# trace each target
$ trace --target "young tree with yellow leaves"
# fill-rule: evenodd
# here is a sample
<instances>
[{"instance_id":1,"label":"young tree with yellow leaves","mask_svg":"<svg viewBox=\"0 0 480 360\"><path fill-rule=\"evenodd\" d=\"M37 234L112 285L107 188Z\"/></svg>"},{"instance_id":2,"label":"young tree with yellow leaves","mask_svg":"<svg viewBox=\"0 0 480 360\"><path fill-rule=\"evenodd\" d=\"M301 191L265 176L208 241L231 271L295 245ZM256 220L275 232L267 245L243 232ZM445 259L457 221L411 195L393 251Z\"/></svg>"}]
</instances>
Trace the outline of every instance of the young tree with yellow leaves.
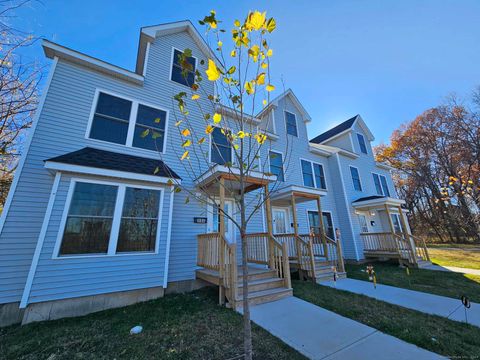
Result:
<instances>
[{"instance_id":1,"label":"young tree with yellow leaves","mask_svg":"<svg viewBox=\"0 0 480 360\"><path fill-rule=\"evenodd\" d=\"M201 176L214 175L215 167L210 165L214 156L230 176L231 181L220 182L219 189L235 199L235 210L233 215L221 208L215 210L222 213L224 217L233 223L241 237L241 245L243 277L244 349L245 359L252 359L252 345L249 303L248 305L247 227L252 218L261 211L264 204L279 187L279 182L270 183L269 189L262 187L249 193L249 179L253 173L260 174L262 178L272 180L272 174L261 170L268 167L268 149L270 143L266 129L269 127L268 120L260 125L257 119L251 115L261 108L269 104L271 92L275 90L270 78L270 63L273 53L268 40L269 34L275 30L276 24L274 18L267 18L266 12L254 11L249 12L243 21L235 20L232 27L228 32L222 27L222 23L216 16L215 10L198 22L206 29L207 39L215 44L215 50L210 58L199 60L206 70L194 69L191 49L185 49L177 57L182 69L182 74L190 89L173 95L173 100L177 108L174 114L179 135L182 140L181 148L173 148L193 182ZM172 179L171 184L176 186L176 191L182 191L188 194L185 201L216 204L218 194L201 187L190 187L182 178L182 184L177 183ZM290 150L286 139L285 157L281 160L288 165ZM219 142L211 142L214 136L223 139ZM150 136L160 136L154 133Z\"/></svg>"}]
</instances>

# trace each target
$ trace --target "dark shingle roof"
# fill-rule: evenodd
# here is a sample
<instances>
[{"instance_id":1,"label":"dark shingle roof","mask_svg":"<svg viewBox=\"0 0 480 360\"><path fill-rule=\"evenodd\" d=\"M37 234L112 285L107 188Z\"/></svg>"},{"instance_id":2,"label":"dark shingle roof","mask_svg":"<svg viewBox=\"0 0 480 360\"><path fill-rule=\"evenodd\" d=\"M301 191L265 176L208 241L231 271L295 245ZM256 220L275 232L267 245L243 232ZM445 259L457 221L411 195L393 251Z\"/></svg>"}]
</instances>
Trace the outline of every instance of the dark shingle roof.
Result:
<instances>
[{"instance_id":1,"label":"dark shingle roof","mask_svg":"<svg viewBox=\"0 0 480 360\"><path fill-rule=\"evenodd\" d=\"M328 139L352 127L354 122L356 119L358 115L355 115L355 116L330 129L327 131L310 140L310 142L319 144Z\"/></svg>"},{"instance_id":2,"label":"dark shingle roof","mask_svg":"<svg viewBox=\"0 0 480 360\"><path fill-rule=\"evenodd\" d=\"M353 203L365 201L372 200L376 199L385 198L385 196L375 195L373 196L363 197L358 199L354 201L353 202Z\"/></svg>"},{"instance_id":3,"label":"dark shingle roof","mask_svg":"<svg viewBox=\"0 0 480 360\"><path fill-rule=\"evenodd\" d=\"M134 173L181 179L177 174L166 165L164 161L107 151L86 147L82 149L46 160L47 161L83 166ZM158 171L155 173L157 167Z\"/></svg>"}]
</instances>

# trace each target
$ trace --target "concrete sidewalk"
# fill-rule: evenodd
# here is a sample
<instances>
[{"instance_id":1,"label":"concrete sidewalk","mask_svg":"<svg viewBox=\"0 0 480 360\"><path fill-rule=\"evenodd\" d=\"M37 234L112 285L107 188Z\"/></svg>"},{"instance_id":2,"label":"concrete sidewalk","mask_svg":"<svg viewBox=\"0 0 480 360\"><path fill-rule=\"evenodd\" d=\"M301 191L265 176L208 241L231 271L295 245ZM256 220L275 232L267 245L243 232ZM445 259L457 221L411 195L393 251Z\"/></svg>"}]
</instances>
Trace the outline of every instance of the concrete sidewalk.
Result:
<instances>
[{"instance_id":1,"label":"concrete sidewalk","mask_svg":"<svg viewBox=\"0 0 480 360\"><path fill-rule=\"evenodd\" d=\"M450 272L454 272L466 274L475 275L480 276L480 270L478 269L463 268L459 267L447 266L442 266L434 264L430 264L422 268L422 269L438 271Z\"/></svg>"},{"instance_id":2,"label":"concrete sidewalk","mask_svg":"<svg viewBox=\"0 0 480 360\"><path fill-rule=\"evenodd\" d=\"M444 359L439 355L425 350L355 321L341 316L295 297L290 297L284 299L251 307L251 320L300 352L311 359L395 359Z\"/></svg>"},{"instance_id":3,"label":"concrete sidewalk","mask_svg":"<svg viewBox=\"0 0 480 360\"><path fill-rule=\"evenodd\" d=\"M323 282L320 284L326 286L335 287L338 289L364 295L390 303L426 313L444 317L461 322L465 322L465 312L460 300L401 288L378 284L376 290L371 282L356 280L347 278L339 281L335 285L333 281ZM471 308L467 310L468 323L480 327L480 304L475 303L471 303Z\"/></svg>"}]
</instances>

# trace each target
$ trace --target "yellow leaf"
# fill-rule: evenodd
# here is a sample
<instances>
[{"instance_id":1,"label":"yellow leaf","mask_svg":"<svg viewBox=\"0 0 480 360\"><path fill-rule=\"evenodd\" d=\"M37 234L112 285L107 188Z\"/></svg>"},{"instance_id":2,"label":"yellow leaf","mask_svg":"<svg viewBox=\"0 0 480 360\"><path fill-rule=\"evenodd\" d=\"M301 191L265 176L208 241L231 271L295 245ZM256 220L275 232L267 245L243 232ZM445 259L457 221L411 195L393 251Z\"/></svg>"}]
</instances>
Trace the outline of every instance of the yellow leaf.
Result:
<instances>
[{"instance_id":1,"label":"yellow leaf","mask_svg":"<svg viewBox=\"0 0 480 360\"><path fill-rule=\"evenodd\" d=\"M177 127L184 121L180 120L176 122L175 125Z\"/></svg>"},{"instance_id":2,"label":"yellow leaf","mask_svg":"<svg viewBox=\"0 0 480 360\"><path fill-rule=\"evenodd\" d=\"M191 133L189 129L185 129L180 133L184 136L189 136Z\"/></svg>"},{"instance_id":3,"label":"yellow leaf","mask_svg":"<svg viewBox=\"0 0 480 360\"><path fill-rule=\"evenodd\" d=\"M267 52L267 57L271 57L273 54L273 50L271 49L270 48Z\"/></svg>"},{"instance_id":4,"label":"yellow leaf","mask_svg":"<svg viewBox=\"0 0 480 360\"><path fill-rule=\"evenodd\" d=\"M272 32L274 31L276 27L276 23L274 18L273 17L271 18L267 21L266 27L267 31L271 33Z\"/></svg>"},{"instance_id":5,"label":"yellow leaf","mask_svg":"<svg viewBox=\"0 0 480 360\"><path fill-rule=\"evenodd\" d=\"M200 96L199 94L196 94L192 95L191 99L193 100L197 100L201 97Z\"/></svg>"},{"instance_id":6,"label":"yellow leaf","mask_svg":"<svg viewBox=\"0 0 480 360\"><path fill-rule=\"evenodd\" d=\"M187 139L187 140L183 142L182 147L188 147L192 145L192 143L190 139Z\"/></svg>"},{"instance_id":7,"label":"yellow leaf","mask_svg":"<svg viewBox=\"0 0 480 360\"><path fill-rule=\"evenodd\" d=\"M267 100L265 99L264 98L263 103L262 101L264 108L267 104Z\"/></svg>"},{"instance_id":8,"label":"yellow leaf","mask_svg":"<svg viewBox=\"0 0 480 360\"><path fill-rule=\"evenodd\" d=\"M213 120L215 124L218 124L221 120L222 117L221 114L215 113L213 116Z\"/></svg>"},{"instance_id":9,"label":"yellow leaf","mask_svg":"<svg viewBox=\"0 0 480 360\"><path fill-rule=\"evenodd\" d=\"M237 150L239 149L239 145L238 144L234 144L234 149Z\"/></svg>"},{"instance_id":10,"label":"yellow leaf","mask_svg":"<svg viewBox=\"0 0 480 360\"><path fill-rule=\"evenodd\" d=\"M247 20L245 24L246 28L251 31L254 30L259 30L263 28L266 20L266 12L262 13L256 10L257 11L251 12L250 12L247 18Z\"/></svg>"},{"instance_id":11,"label":"yellow leaf","mask_svg":"<svg viewBox=\"0 0 480 360\"><path fill-rule=\"evenodd\" d=\"M268 137L264 134L259 133L254 136L254 137L257 141L259 144L263 144L267 138Z\"/></svg>"},{"instance_id":12,"label":"yellow leaf","mask_svg":"<svg viewBox=\"0 0 480 360\"><path fill-rule=\"evenodd\" d=\"M235 20L234 22L234 26L239 27L241 26L239 25L241 25L239 20Z\"/></svg>"},{"instance_id":13,"label":"yellow leaf","mask_svg":"<svg viewBox=\"0 0 480 360\"><path fill-rule=\"evenodd\" d=\"M189 153L188 149L187 151L184 152L180 160L183 160L188 157Z\"/></svg>"},{"instance_id":14,"label":"yellow leaf","mask_svg":"<svg viewBox=\"0 0 480 360\"><path fill-rule=\"evenodd\" d=\"M261 64L261 68L266 69L268 66L268 64L264 62Z\"/></svg>"},{"instance_id":15,"label":"yellow leaf","mask_svg":"<svg viewBox=\"0 0 480 360\"><path fill-rule=\"evenodd\" d=\"M205 140L205 137L202 137L198 142L198 144L203 144L201 143L205 142L206 138Z\"/></svg>"},{"instance_id":16,"label":"yellow leaf","mask_svg":"<svg viewBox=\"0 0 480 360\"><path fill-rule=\"evenodd\" d=\"M210 59L208 61L208 69L206 70L206 74L208 78L209 81L215 81L219 78L221 74L214 61Z\"/></svg>"},{"instance_id":17,"label":"yellow leaf","mask_svg":"<svg viewBox=\"0 0 480 360\"><path fill-rule=\"evenodd\" d=\"M212 125L208 125L205 130L206 134L211 134L213 132L214 128Z\"/></svg>"},{"instance_id":18,"label":"yellow leaf","mask_svg":"<svg viewBox=\"0 0 480 360\"><path fill-rule=\"evenodd\" d=\"M239 131L237 134L240 139L243 139L245 136L245 132L243 131Z\"/></svg>"},{"instance_id":19,"label":"yellow leaf","mask_svg":"<svg viewBox=\"0 0 480 360\"><path fill-rule=\"evenodd\" d=\"M254 84L253 86L252 82L246 82L245 85L245 89L247 93L248 94L250 95L254 93L255 91Z\"/></svg>"},{"instance_id":20,"label":"yellow leaf","mask_svg":"<svg viewBox=\"0 0 480 360\"><path fill-rule=\"evenodd\" d=\"M264 73L260 73L257 77L256 82L258 85L262 85L265 84L265 78L266 74Z\"/></svg>"},{"instance_id":21,"label":"yellow leaf","mask_svg":"<svg viewBox=\"0 0 480 360\"><path fill-rule=\"evenodd\" d=\"M217 45L218 45L219 48L221 48L223 44L222 41L218 41Z\"/></svg>"},{"instance_id":22,"label":"yellow leaf","mask_svg":"<svg viewBox=\"0 0 480 360\"><path fill-rule=\"evenodd\" d=\"M266 89L269 93L270 92L275 90L275 86L274 86L270 84L269 83L266 87Z\"/></svg>"},{"instance_id":23,"label":"yellow leaf","mask_svg":"<svg viewBox=\"0 0 480 360\"><path fill-rule=\"evenodd\" d=\"M236 50L232 50L230 54L231 57L235 57L236 55Z\"/></svg>"}]
</instances>

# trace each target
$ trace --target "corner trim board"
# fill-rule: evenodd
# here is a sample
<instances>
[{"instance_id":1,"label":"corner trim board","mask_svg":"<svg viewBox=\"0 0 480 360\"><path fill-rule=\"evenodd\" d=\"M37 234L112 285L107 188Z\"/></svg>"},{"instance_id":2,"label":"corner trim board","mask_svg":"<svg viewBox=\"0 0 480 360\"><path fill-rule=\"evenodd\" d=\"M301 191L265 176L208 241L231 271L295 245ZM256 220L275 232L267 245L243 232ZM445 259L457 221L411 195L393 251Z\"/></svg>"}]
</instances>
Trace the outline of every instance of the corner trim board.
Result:
<instances>
[{"instance_id":1,"label":"corner trim board","mask_svg":"<svg viewBox=\"0 0 480 360\"><path fill-rule=\"evenodd\" d=\"M38 264L41 252L50 220L51 215L61 177L61 172L57 172L55 176L49 200L39 236L26 282L19 308L25 308L28 304L31 289Z\"/></svg>"},{"instance_id":2,"label":"corner trim board","mask_svg":"<svg viewBox=\"0 0 480 360\"><path fill-rule=\"evenodd\" d=\"M171 233L173 213L173 206L175 190L174 186L171 186L171 190L169 206L169 216L167 229L166 250L165 255L165 259L163 287L164 289L167 288L168 284L168 279L169 261L170 251L171 237Z\"/></svg>"}]
</instances>

